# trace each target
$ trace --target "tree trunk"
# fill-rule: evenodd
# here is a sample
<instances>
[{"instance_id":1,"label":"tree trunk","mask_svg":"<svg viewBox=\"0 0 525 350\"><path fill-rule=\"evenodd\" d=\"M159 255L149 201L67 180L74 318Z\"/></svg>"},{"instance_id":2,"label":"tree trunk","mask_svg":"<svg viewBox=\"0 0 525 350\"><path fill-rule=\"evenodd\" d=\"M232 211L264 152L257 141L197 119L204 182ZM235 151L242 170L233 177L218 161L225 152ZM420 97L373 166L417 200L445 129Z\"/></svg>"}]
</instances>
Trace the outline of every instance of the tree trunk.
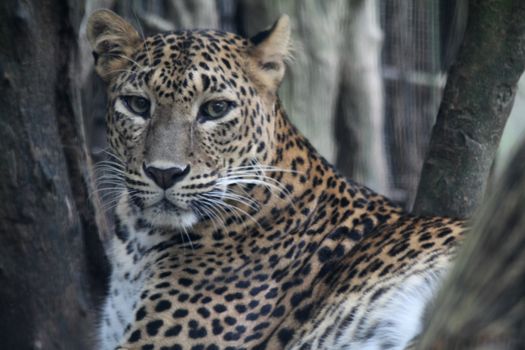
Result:
<instances>
[{"instance_id":1,"label":"tree trunk","mask_svg":"<svg viewBox=\"0 0 525 350\"><path fill-rule=\"evenodd\" d=\"M343 38L341 57L341 69L337 106L335 113L335 135L337 143L336 167L346 175L357 181L365 184L371 188L383 194L389 195L388 170L385 145L384 124L383 91L381 72L382 33L379 24L379 5L377 1L371 0L354 0L348 2L341 28Z\"/></svg>"},{"instance_id":2,"label":"tree trunk","mask_svg":"<svg viewBox=\"0 0 525 350\"><path fill-rule=\"evenodd\" d=\"M83 3L71 0L27 2L5 0L0 3L0 83L1 87L0 132L0 196L3 200L0 206L0 308L0 349L90 349L95 311L95 300L104 287L100 282L104 271L103 256L92 207L88 200L89 176L84 168L87 162L81 114L79 90L76 84L78 74L77 53L77 30L83 15Z\"/></svg>"},{"instance_id":3,"label":"tree trunk","mask_svg":"<svg viewBox=\"0 0 525 350\"><path fill-rule=\"evenodd\" d=\"M518 81L525 67L525 2L506 0L471 0L469 7L469 16L464 40L456 62L451 68L437 120L432 132L430 148L425 161L413 212L424 216L428 214L461 217L469 216L478 207L486 187L487 181L505 123L512 107Z\"/></svg>"},{"instance_id":4,"label":"tree trunk","mask_svg":"<svg viewBox=\"0 0 525 350\"><path fill-rule=\"evenodd\" d=\"M419 349L525 349L525 325L523 318L525 310L525 217L522 212L525 207L525 141L507 169L493 195L480 211L470 236L461 251L452 273L435 303L435 308L429 313L432 317L422 340L419 345Z\"/></svg>"},{"instance_id":5,"label":"tree trunk","mask_svg":"<svg viewBox=\"0 0 525 350\"><path fill-rule=\"evenodd\" d=\"M219 28L219 18L217 8L217 4L215 1L203 0L172 0L168 2L168 18L173 19L177 29L209 28Z\"/></svg>"}]
</instances>

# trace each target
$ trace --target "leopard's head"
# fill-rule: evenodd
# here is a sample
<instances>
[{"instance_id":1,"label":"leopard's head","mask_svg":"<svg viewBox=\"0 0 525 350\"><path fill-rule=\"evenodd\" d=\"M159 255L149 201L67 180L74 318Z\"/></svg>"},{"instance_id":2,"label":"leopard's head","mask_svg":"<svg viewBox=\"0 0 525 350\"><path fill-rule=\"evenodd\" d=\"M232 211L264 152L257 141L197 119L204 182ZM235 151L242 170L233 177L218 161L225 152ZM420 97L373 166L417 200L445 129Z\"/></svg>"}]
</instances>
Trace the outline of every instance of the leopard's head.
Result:
<instances>
[{"instance_id":1,"label":"leopard's head","mask_svg":"<svg viewBox=\"0 0 525 350\"><path fill-rule=\"evenodd\" d=\"M181 31L157 35L142 39L132 25L109 10L98 10L88 20L87 35L93 50L96 71L108 85L107 128L110 148L120 164L115 170L117 180L112 179L114 185L122 190L122 198L152 226L189 227L207 215L213 215L214 202L230 200L234 202L246 200L227 190L231 185L250 182L257 184L260 178L252 174L268 165L275 147L275 107L278 102L276 92L284 74L290 39L289 19L284 15L271 28L248 39L229 33L209 30Z\"/></svg>"}]
</instances>

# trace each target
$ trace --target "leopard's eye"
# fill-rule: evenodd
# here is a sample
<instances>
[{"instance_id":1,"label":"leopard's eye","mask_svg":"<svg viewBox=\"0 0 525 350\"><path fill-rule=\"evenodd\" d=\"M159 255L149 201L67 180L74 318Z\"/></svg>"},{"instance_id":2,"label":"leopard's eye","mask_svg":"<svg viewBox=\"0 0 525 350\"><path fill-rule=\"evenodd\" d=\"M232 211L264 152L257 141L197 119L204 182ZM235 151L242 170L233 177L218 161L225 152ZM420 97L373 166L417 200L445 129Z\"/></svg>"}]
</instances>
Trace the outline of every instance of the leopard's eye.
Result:
<instances>
[{"instance_id":1,"label":"leopard's eye","mask_svg":"<svg viewBox=\"0 0 525 350\"><path fill-rule=\"evenodd\" d=\"M142 117L146 118L150 116L150 109L151 105L150 101L146 98L139 96L130 95L128 96L123 96L121 97L129 111Z\"/></svg>"},{"instance_id":2,"label":"leopard's eye","mask_svg":"<svg viewBox=\"0 0 525 350\"><path fill-rule=\"evenodd\" d=\"M222 117L226 115L234 105L233 102L228 101L224 100L215 100L204 103L200 108L200 117L204 117L204 120L217 119Z\"/></svg>"}]
</instances>

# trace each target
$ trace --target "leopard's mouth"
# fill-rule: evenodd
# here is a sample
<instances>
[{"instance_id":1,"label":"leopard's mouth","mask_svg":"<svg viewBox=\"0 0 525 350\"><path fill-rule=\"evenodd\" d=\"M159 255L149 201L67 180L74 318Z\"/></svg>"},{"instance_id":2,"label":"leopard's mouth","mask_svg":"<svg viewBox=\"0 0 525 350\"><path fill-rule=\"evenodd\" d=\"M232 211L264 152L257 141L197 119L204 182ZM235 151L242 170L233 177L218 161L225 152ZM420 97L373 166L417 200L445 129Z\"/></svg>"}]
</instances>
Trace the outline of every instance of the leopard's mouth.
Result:
<instances>
[{"instance_id":1,"label":"leopard's mouth","mask_svg":"<svg viewBox=\"0 0 525 350\"><path fill-rule=\"evenodd\" d=\"M133 196L127 197L131 200L130 203L137 209L136 213L152 227L167 228L171 229L182 228L189 228L199 221L200 217L196 211L191 207L189 202L183 202L181 203L170 200L169 196L159 194L157 198L142 198L138 196Z\"/></svg>"},{"instance_id":2,"label":"leopard's mouth","mask_svg":"<svg viewBox=\"0 0 525 350\"><path fill-rule=\"evenodd\" d=\"M168 200L165 196L158 202L150 206L151 207L159 210L165 212L178 212L184 209Z\"/></svg>"},{"instance_id":3,"label":"leopard's mouth","mask_svg":"<svg viewBox=\"0 0 525 350\"><path fill-rule=\"evenodd\" d=\"M147 207L142 210L142 217L153 226L173 228L189 228L199 221L200 219L196 212L191 208L184 208L171 202L167 199L164 198L156 203Z\"/></svg>"},{"instance_id":4,"label":"leopard's mouth","mask_svg":"<svg viewBox=\"0 0 525 350\"><path fill-rule=\"evenodd\" d=\"M174 213L187 211L191 209L189 206L187 201L180 201L176 196L171 196L166 192L160 193L160 192L150 196L130 196L130 198L136 206L143 210L153 210L156 212Z\"/></svg>"},{"instance_id":5,"label":"leopard's mouth","mask_svg":"<svg viewBox=\"0 0 525 350\"><path fill-rule=\"evenodd\" d=\"M139 211L142 218L154 226L178 228L183 227L187 228L199 222L211 220L217 224L221 223L223 219L222 216L227 212L233 211L237 213L243 210L236 208L238 204L235 200L229 203L234 194L228 194L226 186L219 186L215 184L209 188L199 188L200 192L186 193L177 193L173 191L166 191L154 193L149 193L142 196L134 196L132 195L128 197Z\"/></svg>"}]
</instances>

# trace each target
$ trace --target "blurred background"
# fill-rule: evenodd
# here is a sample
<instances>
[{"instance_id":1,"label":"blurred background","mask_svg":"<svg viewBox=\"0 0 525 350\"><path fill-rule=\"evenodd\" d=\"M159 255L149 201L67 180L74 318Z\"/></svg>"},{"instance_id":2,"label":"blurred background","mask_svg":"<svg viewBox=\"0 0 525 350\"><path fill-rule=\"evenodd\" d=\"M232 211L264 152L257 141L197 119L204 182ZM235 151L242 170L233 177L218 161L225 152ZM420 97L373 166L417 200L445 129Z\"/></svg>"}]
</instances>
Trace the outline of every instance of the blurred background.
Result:
<instances>
[{"instance_id":1,"label":"blurred background","mask_svg":"<svg viewBox=\"0 0 525 350\"><path fill-rule=\"evenodd\" d=\"M278 0L136 0L128 1L88 0L86 4L86 17L98 7L110 8L134 24L144 36L164 31L197 28L214 28L250 36L269 26L284 12L291 17L294 42L294 59L289 65L286 78L280 89L280 95L291 119L325 157L346 175L390 197L410 209L415 197L422 165L446 80L446 73L454 59L462 39L468 14L467 1L445 0L333 0L329 1L315 0L294 1ZM83 37L85 18L81 31L83 108L90 151L95 161L102 159L105 142L104 123L105 95L103 83L93 74L91 51ZM513 112L508 122L492 174L496 174L511 153L516 142L525 132L525 82L522 78Z\"/></svg>"}]
</instances>

